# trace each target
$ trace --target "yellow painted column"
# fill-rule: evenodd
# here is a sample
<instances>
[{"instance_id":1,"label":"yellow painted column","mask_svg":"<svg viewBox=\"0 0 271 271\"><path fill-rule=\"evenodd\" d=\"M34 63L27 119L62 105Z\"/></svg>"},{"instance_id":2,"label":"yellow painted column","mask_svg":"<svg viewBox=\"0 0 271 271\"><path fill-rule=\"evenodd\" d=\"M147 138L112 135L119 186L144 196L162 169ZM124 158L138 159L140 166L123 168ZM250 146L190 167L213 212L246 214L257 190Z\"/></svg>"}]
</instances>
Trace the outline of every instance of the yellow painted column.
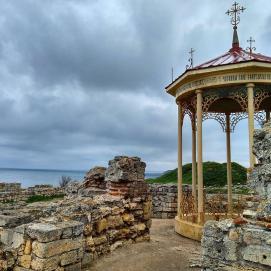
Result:
<instances>
[{"instance_id":1,"label":"yellow painted column","mask_svg":"<svg viewBox=\"0 0 271 271\"><path fill-rule=\"evenodd\" d=\"M182 108L179 102L178 104L178 216L180 219L182 215L181 210L182 192L182 128L183 124L182 113Z\"/></svg>"},{"instance_id":2,"label":"yellow painted column","mask_svg":"<svg viewBox=\"0 0 271 271\"><path fill-rule=\"evenodd\" d=\"M249 139L249 148L250 164L250 168L251 170L254 166L255 162L255 157L253 153L253 143L254 125L254 86L256 86L252 83L248 83L250 84L247 84L247 88L248 104L248 121Z\"/></svg>"},{"instance_id":3,"label":"yellow painted column","mask_svg":"<svg viewBox=\"0 0 271 271\"><path fill-rule=\"evenodd\" d=\"M228 212L231 216L232 212L232 206L233 208L232 201L232 173L231 154L231 137L230 118L230 114L226 114L226 134L227 152L227 177L228 195Z\"/></svg>"},{"instance_id":4,"label":"yellow painted column","mask_svg":"<svg viewBox=\"0 0 271 271\"><path fill-rule=\"evenodd\" d=\"M192 125L192 195L194 199L194 204L195 212L197 209L197 187L196 189L197 183L197 171L196 154L196 124L195 115L194 118L191 123Z\"/></svg>"},{"instance_id":5,"label":"yellow painted column","mask_svg":"<svg viewBox=\"0 0 271 271\"><path fill-rule=\"evenodd\" d=\"M202 105L203 99L202 94L202 90L198 90L196 91L197 99L197 155L198 160L197 164L198 182L198 223L203 224L204 224L204 210L203 181L203 169L202 148Z\"/></svg>"},{"instance_id":6,"label":"yellow painted column","mask_svg":"<svg viewBox=\"0 0 271 271\"><path fill-rule=\"evenodd\" d=\"M269 122L270 120L270 111L268 110L266 110L266 122Z\"/></svg>"}]
</instances>

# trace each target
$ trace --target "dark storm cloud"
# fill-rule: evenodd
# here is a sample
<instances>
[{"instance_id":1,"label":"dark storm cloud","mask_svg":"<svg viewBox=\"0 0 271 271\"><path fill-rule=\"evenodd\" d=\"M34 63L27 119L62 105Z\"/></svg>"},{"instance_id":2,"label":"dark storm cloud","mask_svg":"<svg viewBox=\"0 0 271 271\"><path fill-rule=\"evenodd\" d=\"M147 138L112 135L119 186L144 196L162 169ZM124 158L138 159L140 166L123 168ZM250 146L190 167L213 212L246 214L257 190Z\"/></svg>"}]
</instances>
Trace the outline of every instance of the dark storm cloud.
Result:
<instances>
[{"instance_id":1,"label":"dark storm cloud","mask_svg":"<svg viewBox=\"0 0 271 271\"><path fill-rule=\"evenodd\" d=\"M105 164L112 156L121 154L138 155L148 162L148 170L165 170L176 166L176 147L177 133L176 106L173 98L164 93L164 86L169 83L171 67L174 66L175 75L182 73L187 62L187 51L192 47L196 48L195 62L198 63L223 53L230 48L232 33L229 18L225 18L224 10L230 7L232 1L198 0L187 1L179 0L165 1L151 0L147 1L107 0L88 1L84 0L12 0L6 1L0 0L0 95L0 128L0 167L71 168L87 168L96 164ZM268 47L268 11L261 13L256 3L251 2L240 26L240 40L245 44L246 38L254 33L263 50ZM206 160L225 160L225 144L224 137L216 123L206 121L204 134ZM247 162L245 141L239 139L246 137L246 122L240 124L239 137L235 136L233 142L234 147L233 156L237 161ZM186 118L184 133L184 160L188 163L191 159L191 135L189 122ZM251 25L251 16L259 18ZM261 0L261 5L268 2Z\"/></svg>"}]
</instances>

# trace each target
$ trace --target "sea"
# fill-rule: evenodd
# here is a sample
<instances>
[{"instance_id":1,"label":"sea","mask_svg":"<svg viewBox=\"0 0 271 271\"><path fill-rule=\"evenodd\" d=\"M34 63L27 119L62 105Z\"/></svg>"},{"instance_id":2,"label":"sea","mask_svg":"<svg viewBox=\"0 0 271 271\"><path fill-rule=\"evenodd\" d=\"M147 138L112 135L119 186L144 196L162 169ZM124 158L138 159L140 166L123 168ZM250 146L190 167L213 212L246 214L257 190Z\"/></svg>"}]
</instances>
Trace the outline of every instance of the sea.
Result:
<instances>
[{"instance_id":1,"label":"sea","mask_svg":"<svg viewBox=\"0 0 271 271\"><path fill-rule=\"evenodd\" d=\"M17 182L21 183L22 187L25 188L36 185L47 184L55 186L58 186L59 182L63 176L70 176L73 180L82 181L87 171L75 170L61 170L39 169L12 169L0 168L0 182ZM154 178L158 177L163 173L153 172L146 172L145 178Z\"/></svg>"}]
</instances>

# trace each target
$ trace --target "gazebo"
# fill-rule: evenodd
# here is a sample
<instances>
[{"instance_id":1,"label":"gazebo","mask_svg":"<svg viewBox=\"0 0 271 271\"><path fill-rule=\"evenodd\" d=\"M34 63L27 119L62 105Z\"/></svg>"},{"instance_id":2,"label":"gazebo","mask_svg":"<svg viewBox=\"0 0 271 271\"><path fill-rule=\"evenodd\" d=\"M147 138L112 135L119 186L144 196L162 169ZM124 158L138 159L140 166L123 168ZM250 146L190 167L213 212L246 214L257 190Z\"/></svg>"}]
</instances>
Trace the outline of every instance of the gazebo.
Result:
<instances>
[{"instance_id":1,"label":"gazebo","mask_svg":"<svg viewBox=\"0 0 271 271\"><path fill-rule=\"evenodd\" d=\"M240 21L240 15L245 9L235 2L230 10L226 11L228 15L232 16L231 21L233 28L233 37L232 46L229 51L222 55L200 65L193 67L193 50L191 50L190 66L187 67L186 71L170 84L166 88L167 93L175 97L178 108L178 213L175 219L175 230L180 234L193 239L200 240L202 233L202 228L205 222L210 219L209 214L205 212L204 195L203 165L202 142L202 122L208 119L213 119L218 121L226 135L227 161L227 186L228 190L227 207L224 217L233 217L232 184L231 153L231 134L239 121L248 118L249 150L250 169L254 167L255 161L253 153L253 143L254 121L255 120L262 124L270 119L271 103L271 57L265 56L261 54L252 52L256 49L252 46L252 37L249 41L251 46L245 50L240 47L237 30L237 26ZM182 130L184 117L186 114L191 118L192 138L192 191L190 199L184 196L182 185Z\"/></svg>"}]
</instances>

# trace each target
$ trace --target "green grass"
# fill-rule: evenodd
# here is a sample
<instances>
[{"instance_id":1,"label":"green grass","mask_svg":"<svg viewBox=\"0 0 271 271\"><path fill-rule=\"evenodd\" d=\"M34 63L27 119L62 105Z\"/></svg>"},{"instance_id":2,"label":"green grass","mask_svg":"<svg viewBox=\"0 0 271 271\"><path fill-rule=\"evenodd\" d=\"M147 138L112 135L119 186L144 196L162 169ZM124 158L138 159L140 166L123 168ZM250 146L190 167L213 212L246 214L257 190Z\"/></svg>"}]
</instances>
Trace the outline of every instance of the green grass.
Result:
<instances>
[{"instance_id":1,"label":"green grass","mask_svg":"<svg viewBox=\"0 0 271 271\"><path fill-rule=\"evenodd\" d=\"M62 194L60 195L47 196L39 195L34 195L29 197L26 201L26 203L32 203L37 202L50 201L56 199L63 199L64 197L64 193L62 196Z\"/></svg>"},{"instance_id":2,"label":"green grass","mask_svg":"<svg viewBox=\"0 0 271 271\"><path fill-rule=\"evenodd\" d=\"M227 163L205 162L203 164L203 170L204 186L223 186L227 184ZM245 184L247 179L247 169L237 163L233 162L232 167L233 185L240 184ZM149 183L177 183L177 169L173 169L175 170L168 171L159 177L154 179L147 179L146 181ZM192 163L183 166L183 184L192 184Z\"/></svg>"}]
</instances>

